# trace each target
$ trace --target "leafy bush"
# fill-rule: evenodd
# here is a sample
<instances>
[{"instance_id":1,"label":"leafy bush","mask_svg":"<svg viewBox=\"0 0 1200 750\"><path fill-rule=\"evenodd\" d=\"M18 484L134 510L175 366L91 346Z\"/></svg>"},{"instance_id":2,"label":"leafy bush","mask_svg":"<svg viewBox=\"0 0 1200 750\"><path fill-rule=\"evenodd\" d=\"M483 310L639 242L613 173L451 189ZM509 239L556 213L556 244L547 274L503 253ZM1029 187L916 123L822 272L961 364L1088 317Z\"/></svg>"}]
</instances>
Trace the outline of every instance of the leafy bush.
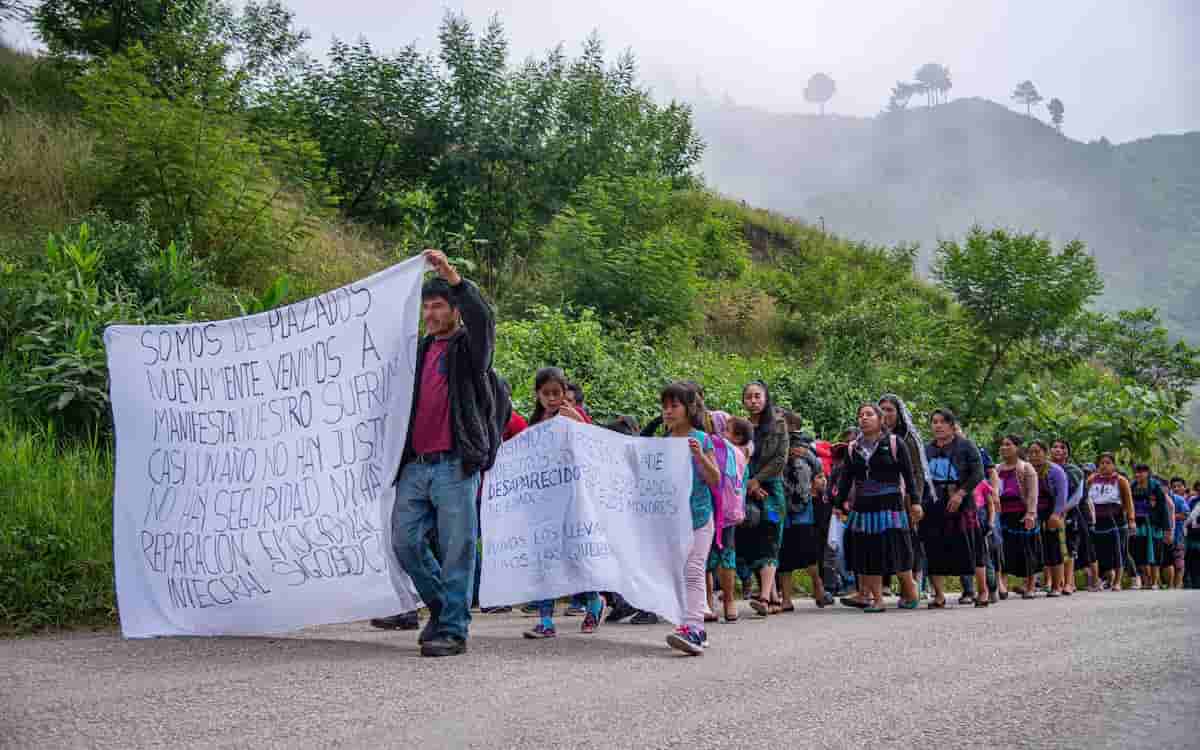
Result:
<instances>
[{"instance_id":1,"label":"leafy bush","mask_svg":"<svg viewBox=\"0 0 1200 750\"><path fill-rule=\"evenodd\" d=\"M2 267L5 283L0 294L0 353L20 364L7 395L17 411L54 422L65 433L77 434L109 429L109 413L107 361L102 339L104 329L112 323L171 322L190 317L193 305L205 299L208 281L206 269L192 257L186 240L161 247L145 225L115 221L96 213L63 235L49 237L42 262L30 270L10 263Z\"/></svg>"},{"instance_id":2,"label":"leafy bush","mask_svg":"<svg viewBox=\"0 0 1200 750\"><path fill-rule=\"evenodd\" d=\"M304 165L320 159L315 146L298 134L251 133L238 113L240 90L221 65L218 54L207 67L198 64L181 80L174 82L171 96L164 95L152 77L156 60L143 47L137 45L90 68L76 86L84 101L83 118L96 131L96 167L100 201L118 216L132 216L139 205L148 205L148 220L162 238L190 230L198 255L211 258L221 280L230 285L259 285L273 276L285 263L294 246L309 234L311 217L293 196L319 193Z\"/></svg>"},{"instance_id":3,"label":"leafy bush","mask_svg":"<svg viewBox=\"0 0 1200 750\"><path fill-rule=\"evenodd\" d=\"M571 200L571 205L559 212L547 230L543 250L568 296L581 305L592 307L613 318L648 328L678 326L693 322L697 312L697 299L706 279L739 279L748 264L745 241L729 220L718 212L709 196L689 189L679 190L665 177L589 177Z\"/></svg>"}]
</instances>

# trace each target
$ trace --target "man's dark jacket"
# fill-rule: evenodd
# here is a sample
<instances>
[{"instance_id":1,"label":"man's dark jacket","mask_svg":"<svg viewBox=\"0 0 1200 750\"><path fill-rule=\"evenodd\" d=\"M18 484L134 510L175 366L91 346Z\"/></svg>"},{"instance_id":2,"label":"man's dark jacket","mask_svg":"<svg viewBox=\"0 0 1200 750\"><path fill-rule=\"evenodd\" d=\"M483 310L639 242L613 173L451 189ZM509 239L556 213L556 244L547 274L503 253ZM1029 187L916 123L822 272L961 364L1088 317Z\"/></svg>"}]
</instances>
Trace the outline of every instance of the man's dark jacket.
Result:
<instances>
[{"instance_id":1,"label":"man's dark jacket","mask_svg":"<svg viewBox=\"0 0 1200 750\"><path fill-rule=\"evenodd\" d=\"M474 283L463 279L457 286L450 287L450 303L461 313L463 324L449 339L446 354L447 377L453 449L461 459L464 476L491 468L501 442L501 434L498 395L500 391L492 363L495 346L495 321L494 314ZM414 393L401 469L415 457L412 447L414 420L421 389L424 360L434 337L426 335L419 343L416 361Z\"/></svg>"}]
</instances>

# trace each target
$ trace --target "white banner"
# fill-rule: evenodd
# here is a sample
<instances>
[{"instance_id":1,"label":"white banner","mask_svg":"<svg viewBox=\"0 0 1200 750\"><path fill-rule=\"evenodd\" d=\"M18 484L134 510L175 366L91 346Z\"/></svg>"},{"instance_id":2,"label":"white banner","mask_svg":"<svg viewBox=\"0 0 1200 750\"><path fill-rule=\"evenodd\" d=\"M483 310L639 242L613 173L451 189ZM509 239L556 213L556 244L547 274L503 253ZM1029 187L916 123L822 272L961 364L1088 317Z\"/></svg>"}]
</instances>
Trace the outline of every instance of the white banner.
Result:
<instances>
[{"instance_id":1,"label":"white banner","mask_svg":"<svg viewBox=\"0 0 1200 750\"><path fill-rule=\"evenodd\" d=\"M114 554L120 619L124 636L252 634L285 631L316 624L348 621L412 610L417 602L411 582L398 567L390 544L390 516L395 494L391 487L405 442L413 390L423 258L417 257L327 294L256 315L226 321L164 326L112 326L105 333L116 435Z\"/></svg>"},{"instance_id":2,"label":"white banner","mask_svg":"<svg viewBox=\"0 0 1200 750\"><path fill-rule=\"evenodd\" d=\"M674 623L681 623L685 607L684 571L693 535L689 501L693 464L686 440L631 437L559 417L532 427L502 445L495 467L484 477L482 501L482 578L480 594L481 606L498 606L564 596L587 591L620 592L633 606L656 613Z\"/></svg>"}]
</instances>

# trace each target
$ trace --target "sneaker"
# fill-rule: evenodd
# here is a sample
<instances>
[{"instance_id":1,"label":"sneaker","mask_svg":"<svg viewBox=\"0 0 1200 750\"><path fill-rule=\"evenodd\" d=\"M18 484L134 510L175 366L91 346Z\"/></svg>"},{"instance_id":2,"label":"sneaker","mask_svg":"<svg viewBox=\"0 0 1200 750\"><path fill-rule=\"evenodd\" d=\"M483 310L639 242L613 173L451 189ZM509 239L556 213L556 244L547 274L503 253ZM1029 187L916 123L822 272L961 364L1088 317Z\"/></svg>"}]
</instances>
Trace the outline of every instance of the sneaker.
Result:
<instances>
[{"instance_id":1,"label":"sneaker","mask_svg":"<svg viewBox=\"0 0 1200 750\"><path fill-rule=\"evenodd\" d=\"M565 611L565 616L571 617L584 616L586 613L586 608L581 606L571 605Z\"/></svg>"},{"instance_id":2,"label":"sneaker","mask_svg":"<svg viewBox=\"0 0 1200 750\"><path fill-rule=\"evenodd\" d=\"M702 642L702 647L705 649L709 648L710 644L706 630L701 630L700 634Z\"/></svg>"},{"instance_id":3,"label":"sneaker","mask_svg":"<svg viewBox=\"0 0 1200 750\"><path fill-rule=\"evenodd\" d=\"M369 621L371 626L379 629L392 630L416 630L420 627L419 618L417 611L412 611L381 618L374 618Z\"/></svg>"},{"instance_id":4,"label":"sneaker","mask_svg":"<svg viewBox=\"0 0 1200 750\"><path fill-rule=\"evenodd\" d=\"M529 639L542 639L555 638L557 634L556 630L553 626L547 627L539 623L537 626L523 633L524 638Z\"/></svg>"},{"instance_id":5,"label":"sneaker","mask_svg":"<svg viewBox=\"0 0 1200 750\"><path fill-rule=\"evenodd\" d=\"M960 596L958 600L958 604L963 605L969 605L975 603L975 595L965 593Z\"/></svg>"},{"instance_id":6,"label":"sneaker","mask_svg":"<svg viewBox=\"0 0 1200 750\"><path fill-rule=\"evenodd\" d=\"M702 655L704 648L704 639L699 631L693 631L684 627L680 627L674 632L666 637L667 644L672 648L689 655Z\"/></svg>"},{"instance_id":7,"label":"sneaker","mask_svg":"<svg viewBox=\"0 0 1200 750\"><path fill-rule=\"evenodd\" d=\"M482 614L497 614L512 613L512 606L500 606L498 607L489 607L480 609Z\"/></svg>"},{"instance_id":8,"label":"sneaker","mask_svg":"<svg viewBox=\"0 0 1200 750\"><path fill-rule=\"evenodd\" d=\"M585 612L583 621L581 624L580 632L586 634L593 634L599 626L599 622L596 616L589 612Z\"/></svg>"},{"instance_id":9,"label":"sneaker","mask_svg":"<svg viewBox=\"0 0 1200 750\"><path fill-rule=\"evenodd\" d=\"M424 657L443 657L464 654L467 650L467 645L465 640L459 638L450 637L446 638L438 638L424 643L421 647L421 655Z\"/></svg>"},{"instance_id":10,"label":"sneaker","mask_svg":"<svg viewBox=\"0 0 1200 750\"><path fill-rule=\"evenodd\" d=\"M654 613L642 610L638 610L630 620L630 624L635 625L656 625L660 622L658 616Z\"/></svg>"}]
</instances>

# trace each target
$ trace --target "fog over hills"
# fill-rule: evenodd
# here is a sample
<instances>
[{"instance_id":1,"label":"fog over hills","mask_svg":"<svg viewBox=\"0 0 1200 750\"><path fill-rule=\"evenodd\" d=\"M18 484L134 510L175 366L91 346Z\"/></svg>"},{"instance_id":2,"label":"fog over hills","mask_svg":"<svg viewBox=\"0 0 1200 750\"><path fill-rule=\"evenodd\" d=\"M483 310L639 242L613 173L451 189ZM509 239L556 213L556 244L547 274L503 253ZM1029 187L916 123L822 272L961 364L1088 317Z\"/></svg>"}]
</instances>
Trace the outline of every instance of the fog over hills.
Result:
<instances>
[{"instance_id":1,"label":"fog over hills","mask_svg":"<svg viewBox=\"0 0 1200 750\"><path fill-rule=\"evenodd\" d=\"M707 181L723 193L812 222L843 236L881 244L919 242L927 262L939 238L959 237L974 223L1040 231L1058 242L1081 238L1098 258L1108 288L1098 307L1108 310L1146 305L1160 307L1173 333L1200 343L1200 132L1159 136L1117 145L1102 140L1086 144L1064 137L1051 125L986 99L962 98L932 108L920 105L870 118L775 113L702 98L694 102L696 126L708 144L703 167Z\"/></svg>"}]
</instances>

